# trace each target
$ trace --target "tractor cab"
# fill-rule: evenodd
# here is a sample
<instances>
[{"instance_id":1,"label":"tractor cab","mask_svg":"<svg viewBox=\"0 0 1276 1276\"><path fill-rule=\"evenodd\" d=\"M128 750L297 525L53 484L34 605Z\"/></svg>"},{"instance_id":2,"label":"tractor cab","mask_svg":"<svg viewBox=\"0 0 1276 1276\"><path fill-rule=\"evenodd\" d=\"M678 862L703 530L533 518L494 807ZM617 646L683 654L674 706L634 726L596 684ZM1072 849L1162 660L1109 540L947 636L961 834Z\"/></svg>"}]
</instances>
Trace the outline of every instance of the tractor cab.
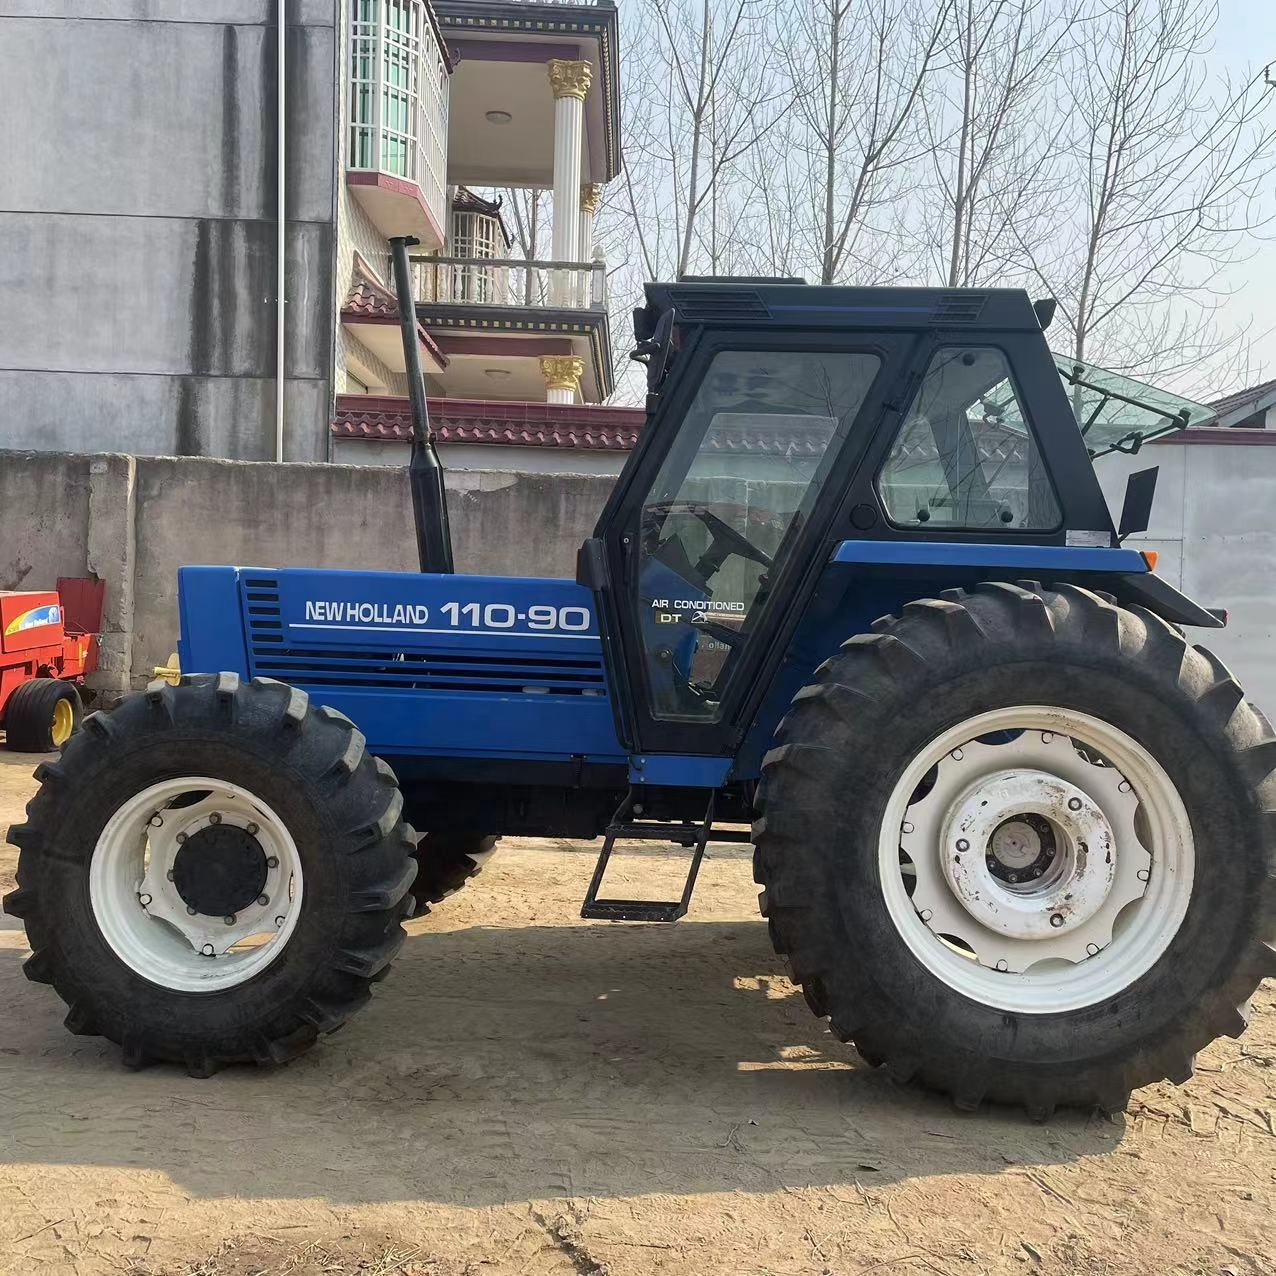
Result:
<instances>
[{"instance_id":1,"label":"tractor cab","mask_svg":"<svg viewBox=\"0 0 1276 1276\"><path fill-rule=\"evenodd\" d=\"M855 289L752 280L647 285L647 304L635 312L636 359L646 364L648 422L580 560L580 580L595 590L621 735L635 753L732 753L751 725L816 591L832 592L830 576L860 576L839 602L889 602L873 584L869 564L907 563L928 545L950 574L1027 559L1044 563L1068 547L1106 551L1095 564L1143 563L1116 550L1118 537L1090 460L1111 451L1136 451L1143 441L1202 419L1208 410L1125 378L1052 357L1042 332L1043 309L1017 290L953 293L927 289Z\"/></svg>"}]
</instances>

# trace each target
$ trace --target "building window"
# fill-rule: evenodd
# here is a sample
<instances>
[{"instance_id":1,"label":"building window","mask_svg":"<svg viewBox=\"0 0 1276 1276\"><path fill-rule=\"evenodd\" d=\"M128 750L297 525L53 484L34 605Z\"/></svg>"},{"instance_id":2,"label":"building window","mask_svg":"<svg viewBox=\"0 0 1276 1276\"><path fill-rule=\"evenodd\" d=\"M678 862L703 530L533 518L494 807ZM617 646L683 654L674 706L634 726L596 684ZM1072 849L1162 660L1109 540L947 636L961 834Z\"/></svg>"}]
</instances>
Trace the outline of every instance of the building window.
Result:
<instances>
[{"instance_id":1,"label":"building window","mask_svg":"<svg viewBox=\"0 0 1276 1276\"><path fill-rule=\"evenodd\" d=\"M437 209L442 205L447 118L447 65L423 0L352 0L350 80L349 166L354 169L373 169L411 181L420 187L429 207Z\"/></svg>"},{"instance_id":2,"label":"building window","mask_svg":"<svg viewBox=\"0 0 1276 1276\"><path fill-rule=\"evenodd\" d=\"M931 528L1053 530L1061 521L1060 508L1002 352L988 347L944 347L936 352L880 475L878 492L893 523L915 529Z\"/></svg>"},{"instance_id":3,"label":"building window","mask_svg":"<svg viewBox=\"0 0 1276 1276\"><path fill-rule=\"evenodd\" d=\"M504 238L498 217L475 211L454 211L452 217L453 256L492 260L503 256ZM506 278L504 272L475 266L454 267L452 301L500 304L506 299L499 295Z\"/></svg>"}]
</instances>

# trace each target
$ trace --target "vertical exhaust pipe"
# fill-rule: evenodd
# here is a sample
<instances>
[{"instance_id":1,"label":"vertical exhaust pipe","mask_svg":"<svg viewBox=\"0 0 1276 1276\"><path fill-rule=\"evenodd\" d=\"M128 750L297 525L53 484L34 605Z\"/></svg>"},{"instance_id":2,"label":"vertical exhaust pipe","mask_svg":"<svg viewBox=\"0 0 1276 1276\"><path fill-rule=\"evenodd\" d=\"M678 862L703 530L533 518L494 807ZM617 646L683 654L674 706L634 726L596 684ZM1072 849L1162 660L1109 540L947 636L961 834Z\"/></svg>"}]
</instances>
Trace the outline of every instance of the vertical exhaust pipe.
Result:
<instances>
[{"instance_id":1,"label":"vertical exhaust pipe","mask_svg":"<svg viewBox=\"0 0 1276 1276\"><path fill-rule=\"evenodd\" d=\"M443 470L430 437L426 390L421 366L416 314L411 289L408 249L420 242L412 236L397 236L390 239L396 292L413 426L413 434L408 474L421 572L451 574L454 568Z\"/></svg>"}]
</instances>

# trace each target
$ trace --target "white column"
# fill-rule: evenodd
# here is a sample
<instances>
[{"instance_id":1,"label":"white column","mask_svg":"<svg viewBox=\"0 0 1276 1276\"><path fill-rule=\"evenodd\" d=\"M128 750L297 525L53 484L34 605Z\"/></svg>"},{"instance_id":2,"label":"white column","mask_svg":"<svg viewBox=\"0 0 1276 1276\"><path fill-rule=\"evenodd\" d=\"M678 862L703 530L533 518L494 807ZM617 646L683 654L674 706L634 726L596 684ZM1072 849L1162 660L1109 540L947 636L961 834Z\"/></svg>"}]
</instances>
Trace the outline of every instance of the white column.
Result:
<instances>
[{"instance_id":1,"label":"white column","mask_svg":"<svg viewBox=\"0 0 1276 1276\"><path fill-rule=\"evenodd\" d=\"M580 210L578 230L578 261L587 262L593 261L594 218L600 202L602 191L601 185L586 183L580 189ZM589 270L582 270L576 278L576 305L581 308L589 307L593 273Z\"/></svg>"},{"instance_id":2,"label":"white column","mask_svg":"<svg viewBox=\"0 0 1276 1276\"><path fill-rule=\"evenodd\" d=\"M578 396L581 378L584 371L583 359L577 356L542 356L539 361L546 388L546 403L574 404Z\"/></svg>"},{"instance_id":3,"label":"white column","mask_svg":"<svg viewBox=\"0 0 1276 1276\"><path fill-rule=\"evenodd\" d=\"M580 186L582 163L584 101L591 82L592 70L589 62L551 59L547 68L555 100L554 183L551 257L556 260L579 261ZM574 293L570 273L556 270L551 279L551 305L572 306Z\"/></svg>"}]
</instances>

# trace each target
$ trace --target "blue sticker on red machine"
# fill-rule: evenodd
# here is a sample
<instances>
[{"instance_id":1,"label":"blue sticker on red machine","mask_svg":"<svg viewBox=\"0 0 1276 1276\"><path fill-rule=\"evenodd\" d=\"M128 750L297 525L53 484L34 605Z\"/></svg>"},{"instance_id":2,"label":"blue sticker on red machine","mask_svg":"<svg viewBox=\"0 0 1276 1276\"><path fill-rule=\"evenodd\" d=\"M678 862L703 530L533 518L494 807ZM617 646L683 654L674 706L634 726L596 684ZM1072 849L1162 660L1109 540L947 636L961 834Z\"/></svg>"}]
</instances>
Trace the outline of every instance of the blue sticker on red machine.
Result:
<instances>
[{"instance_id":1,"label":"blue sticker on red machine","mask_svg":"<svg viewBox=\"0 0 1276 1276\"><path fill-rule=\"evenodd\" d=\"M19 615L9 622L4 631L6 637L28 630L40 627L61 624L62 616L60 605L50 604L31 609Z\"/></svg>"}]
</instances>

